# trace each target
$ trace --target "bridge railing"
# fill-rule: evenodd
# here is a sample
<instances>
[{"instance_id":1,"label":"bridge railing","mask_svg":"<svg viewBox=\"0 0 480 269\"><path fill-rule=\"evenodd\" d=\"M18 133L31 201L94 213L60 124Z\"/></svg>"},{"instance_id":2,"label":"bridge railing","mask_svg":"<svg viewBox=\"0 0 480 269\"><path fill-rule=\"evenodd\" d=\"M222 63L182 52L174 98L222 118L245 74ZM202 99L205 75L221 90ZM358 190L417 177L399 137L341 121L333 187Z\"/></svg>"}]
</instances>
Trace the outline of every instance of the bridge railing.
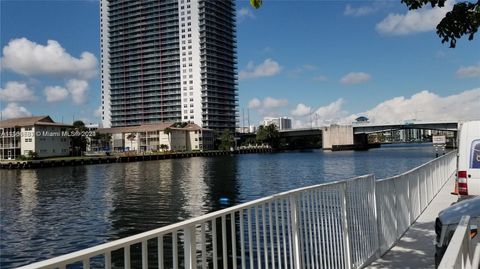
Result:
<instances>
[{"instance_id":1,"label":"bridge railing","mask_svg":"<svg viewBox=\"0 0 480 269\"><path fill-rule=\"evenodd\" d=\"M376 184L376 196L377 216L379 231L379 252L383 254L397 241L415 221L425 209L447 180L454 175L456 168L456 151L453 151L442 157L436 159L402 174L389 178L378 180Z\"/></svg>"},{"instance_id":2,"label":"bridge railing","mask_svg":"<svg viewBox=\"0 0 480 269\"><path fill-rule=\"evenodd\" d=\"M387 250L426 207L443 184L455 171L455 153L450 153L399 176L378 181L371 175L363 176L343 181L332 182L298 189L263 198L171 225L40 262L28 265L22 268L89 268L94 267L115 268L119 267L128 268L242 268L359 268Z\"/></svg>"}]
</instances>

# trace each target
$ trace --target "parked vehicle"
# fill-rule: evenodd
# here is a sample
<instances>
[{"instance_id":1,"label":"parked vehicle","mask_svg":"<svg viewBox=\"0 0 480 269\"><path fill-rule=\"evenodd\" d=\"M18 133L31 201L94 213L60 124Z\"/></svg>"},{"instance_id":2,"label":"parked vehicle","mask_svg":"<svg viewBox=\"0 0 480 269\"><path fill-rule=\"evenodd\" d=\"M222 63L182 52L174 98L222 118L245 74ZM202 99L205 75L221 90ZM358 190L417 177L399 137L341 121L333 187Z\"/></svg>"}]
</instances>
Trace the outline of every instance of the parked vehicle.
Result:
<instances>
[{"instance_id":1,"label":"parked vehicle","mask_svg":"<svg viewBox=\"0 0 480 269\"><path fill-rule=\"evenodd\" d=\"M438 266L446 250L462 216L469 215L471 218L471 223L480 223L480 196L464 200L453 205L441 211L435 221L435 231L436 235L435 244L435 265ZM474 226L470 227L472 231L476 231L477 227ZM479 240L480 236L475 236L475 240ZM476 233L471 233L473 237Z\"/></svg>"},{"instance_id":2,"label":"parked vehicle","mask_svg":"<svg viewBox=\"0 0 480 269\"><path fill-rule=\"evenodd\" d=\"M462 123L459 129L459 143L457 165L457 182L458 194L463 198L471 196L476 196L480 195L480 121L470 121Z\"/></svg>"}]
</instances>

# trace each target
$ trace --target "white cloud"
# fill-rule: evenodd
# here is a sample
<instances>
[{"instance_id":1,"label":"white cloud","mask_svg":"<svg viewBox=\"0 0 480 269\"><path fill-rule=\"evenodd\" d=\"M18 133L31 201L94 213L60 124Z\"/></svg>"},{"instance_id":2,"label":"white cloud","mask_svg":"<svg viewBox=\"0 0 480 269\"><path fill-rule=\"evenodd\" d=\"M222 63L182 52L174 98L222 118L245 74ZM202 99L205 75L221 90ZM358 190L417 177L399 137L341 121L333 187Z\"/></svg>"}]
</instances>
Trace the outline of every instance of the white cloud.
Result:
<instances>
[{"instance_id":1,"label":"white cloud","mask_svg":"<svg viewBox=\"0 0 480 269\"><path fill-rule=\"evenodd\" d=\"M16 103L8 103L6 107L1 111L1 114L3 119L7 119L14 118L31 116L32 115L25 107L21 106L20 106Z\"/></svg>"},{"instance_id":2,"label":"white cloud","mask_svg":"<svg viewBox=\"0 0 480 269\"><path fill-rule=\"evenodd\" d=\"M463 78L474 77L480 77L480 62L479 64L465 67L460 67L456 72L457 77Z\"/></svg>"},{"instance_id":3,"label":"white cloud","mask_svg":"<svg viewBox=\"0 0 480 269\"><path fill-rule=\"evenodd\" d=\"M406 35L419 32L423 32L435 30L437 25L445 15L448 12L453 9L454 1L452 0L447 0L444 7L440 8L439 6L432 8L428 6L429 5L417 10L410 10L405 14L397 14L391 13L384 19L376 25L377 32L387 35Z\"/></svg>"},{"instance_id":4,"label":"white cloud","mask_svg":"<svg viewBox=\"0 0 480 269\"><path fill-rule=\"evenodd\" d=\"M302 117L307 115L311 113L311 107L304 105L306 104L300 103L299 103L295 109L291 111L291 114L296 117Z\"/></svg>"},{"instance_id":5,"label":"white cloud","mask_svg":"<svg viewBox=\"0 0 480 269\"><path fill-rule=\"evenodd\" d=\"M254 109L259 113L259 115L266 117L274 117L279 116L282 114L281 112L284 107L288 105L288 100L286 99L279 99L271 97L267 97L262 100L255 98L250 101L248 105L249 108Z\"/></svg>"},{"instance_id":6,"label":"white cloud","mask_svg":"<svg viewBox=\"0 0 480 269\"><path fill-rule=\"evenodd\" d=\"M46 97L47 102L56 102L65 100L68 96L69 94L68 90L62 87L58 86L48 86L44 88L44 93Z\"/></svg>"},{"instance_id":7,"label":"white cloud","mask_svg":"<svg viewBox=\"0 0 480 269\"><path fill-rule=\"evenodd\" d=\"M313 77L313 80L316 81L323 82L328 80L328 79L327 77L323 75L321 75Z\"/></svg>"},{"instance_id":8,"label":"white cloud","mask_svg":"<svg viewBox=\"0 0 480 269\"><path fill-rule=\"evenodd\" d=\"M0 88L0 100L3 100L9 102L31 102L36 100L36 98L34 92L28 88L28 86L24 83L22 83L14 81L11 81L7 82L4 88Z\"/></svg>"},{"instance_id":9,"label":"white cloud","mask_svg":"<svg viewBox=\"0 0 480 269\"><path fill-rule=\"evenodd\" d=\"M323 126L338 123L347 115L347 112L342 109L343 104L346 102L341 98L325 106L322 106L313 111L310 110L310 113L299 114L295 115L296 111L292 111L292 116L296 117L294 121L294 128L300 128L314 126ZM297 107L297 110L300 105L300 103ZM307 108L303 110L306 112Z\"/></svg>"},{"instance_id":10,"label":"white cloud","mask_svg":"<svg viewBox=\"0 0 480 269\"><path fill-rule=\"evenodd\" d=\"M88 82L84 80L83 80L72 79L67 82L66 87L66 88L71 95L72 99L72 101L76 104L83 104L86 102L87 98L88 86Z\"/></svg>"},{"instance_id":11,"label":"white cloud","mask_svg":"<svg viewBox=\"0 0 480 269\"><path fill-rule=\"evenodd\" d=\"M240 71L239 76L239 80L245 79L274 76L279 73L281 69L281 66L276 61L269 58L262 63L256 66L253 62L249 62L247 66L247 70L243 71Z\"/></svg>"},{"instance_id":12,"label":"white cloud","mask_svg":"<svg viewBox=\"0 0 480 269\"><path fill-rule=\"evenodd\" d=\"M270 97L266 97L263 101L263 107L268 109L271 108L276 108L280 107L285 106L288 104L288 100L286 99L277 99Z\"/></svg>"},{"instance_id":13,"label":"white cloud","mask_svg":"<svg viewBox=\"0 0 480 269\"><path fill-rule=\"evenodd\" d=\"M367 73L363 72L351 72L349 73L343 77L342 77L340 81L342 84L349 85L364 83L370 80L371 80L371 75Z\"/></svg>"},{"instance_id":14,"label":"white cloud","mask_svg":"<svg viewBox=\"0 0 480 269\"><path fill-rule=\"evenodd\" d=\"M447 121L472 120L480 120L480 113L478 109L478 104L480 104L480 87L475 89L464 91L460 93L442 97L430 91L421 91L409 97L398 96L382 102L370 109L363 112L351 114L343 109L345 103L343 99L339 99L325 106L320 107L310 114L305 114L304 116L296 115L292 112L294 128L298 128L314 126L323 126L333 124L351 124L358 116L366 116L371 123L377 124L396 123L394 124L402 123L413 120L420 121L434 121L443 120Z\"/></svg>"},{"instance_id":15,"label":"white cloud","mask_svg":"<svg viewBox=\"0 0 480 269\"><path fill-rule=\"evenodd\" d=\"M12 39L3 49L3 56L1 59L1 66L14 72L25 75L44 75L65 76L85 78L91 78L97 74L97 66L98 62L95 56L91 53L87 52L83 52L79 58L72 57L56 40L48 40L46 45L41 45L24 38Z\"/></svg>"},{"instance_id":16,"label":"white cloud","mask_svg":"<svg viewBox=\"0 0 480 269\"><path fill-rule=\"evenodd\" d=\"M260 108L262 104L260 100L257 98L253 98L255 99L250 100L248 104L248 108L255 109Z\"/></svg>"},{"instance_id":17,"label":"white cloud","mask_svg":"<svg viewBox=\"0 0 480 269\"><path fill-rule=\"evenodd\" d=\"M246 19L249 18L255 18L255 16L252 11L251 8L246 7L242 7L241 9L237 11L237 17L239 22L241 22Z\"/></svg>"},{"instance_id":18,"label":"white cloud","mask_svg":"<svg viewBox=\"0 0 480 269\"><path fill-rule=\"evenodd\" d=\"M314 120L316 124L320 126L337 122L347 114L347 112L342 110L342 107L345 103L342 97L326 106L323 106L317 109L314 113Z\"/></svg>"},{"instance_id":19,"label":"white cloud","mask_svg":"<svg viewBox=\"0 0 480 269\"><path fill-rule=\"evenodd\" d=\"M409 98L402 97L397 97L384 101L373 108L364 112L350 115L344 119L345 124L351 121L358 116L366 116L372 123L400 123L409 120L425 121L450 120L456 121L459 120L467 120L480 119L480 113L478 109L480 102L480 88L465 91L458 94L442 97L432 92L426 91L422 91L413 95Z\"/></svg>"},{"instance_id":20,"label":"white cloud","mask_svg":"<svg viewBox=\"0 0 480 269\"><path fill-rule=\"evenodd\" d=\"M378 7L370 6L353 7L349 4L348 4L345 6L344 13L345 16L362 16L369 15L375 13L378 9Z\"/></svg>"}]
</instances>

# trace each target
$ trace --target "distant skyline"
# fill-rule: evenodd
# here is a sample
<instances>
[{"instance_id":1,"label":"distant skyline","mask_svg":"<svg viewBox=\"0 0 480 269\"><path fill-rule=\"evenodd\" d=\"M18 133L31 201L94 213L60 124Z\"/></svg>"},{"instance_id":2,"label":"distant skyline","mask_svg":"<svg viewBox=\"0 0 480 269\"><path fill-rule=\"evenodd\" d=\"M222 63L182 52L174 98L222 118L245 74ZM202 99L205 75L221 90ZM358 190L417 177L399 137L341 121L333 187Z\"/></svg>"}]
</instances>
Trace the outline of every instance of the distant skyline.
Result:
<instances>
[{"instance_id":1,"label":"distant skyline","mask_svg":"<svg viewBox=\"0 0 480 269\"><path fill-rule=\"evenodd\" d=\"M453 2L447 1L445 8L425 8L411 12L398 1L345 2L321 1L284 1L264 0L262 8L256 10L251 8L248 1L237 1L237 29L240 112L239 124L243 122L242 111L250 111L250 123L259 124L264 117L285 116L293 118L294 127L305 127L313 124L350 123L356 116L364 115L377 122L387 122L417 119L425 120L480 119L480 38L478 32L473 41L462 38L455 49L448 48L448 44L442 44L435 32L436 23L451 7ZM0 108L3 118L26 115L50 115L57 121L71 122L73 118L91 122L100 122L99 31L99 1L2 1L0 3L1 16L0 43L2 50L0 81Z\"/></svg>"}]
</instances>

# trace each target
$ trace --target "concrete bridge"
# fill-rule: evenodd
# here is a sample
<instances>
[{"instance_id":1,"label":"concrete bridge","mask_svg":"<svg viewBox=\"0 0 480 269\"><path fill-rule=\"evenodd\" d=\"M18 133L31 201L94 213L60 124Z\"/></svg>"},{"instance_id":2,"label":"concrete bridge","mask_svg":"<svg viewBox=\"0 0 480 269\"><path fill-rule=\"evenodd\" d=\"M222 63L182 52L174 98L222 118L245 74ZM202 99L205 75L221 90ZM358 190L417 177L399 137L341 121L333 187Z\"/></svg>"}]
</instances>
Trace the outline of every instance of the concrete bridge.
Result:
<instances>
[{"instance_id":1,"label":"concrete bridge","mask_svg":"<svg viewBox=\"0 0 480 269\"><path fill-rule=\"evenodd\" d=\"M458 129L458 122L448 121L450 122L422 122L400 123L376 124L371 124L337 125L333 125L322 127L302 128L280 131L280 136L289 139L300 138L319 137L321 140L322 148L326 150L331 150L337 146L344 147L352 146L351 148L359 147L362 148L368 144L367 135L375 133L400 130L405 129L419 129L445 131L449 131L456 132Z\"/></svg>"},{"instance_id":2,"label":"concrete bridge","mask_svg":"<svg viewBox=\"0 0 480 269\"><path fill-rule=\"evenodd\" d=\"M354 134L368 133L375 133L388 131L392 131L406 129L424 129L428 130L449 131L458 131L458 122L448 121L450 122L420 122L402 123L380 124L368 124L370 123L362 124L357 124L353 125L353 130Z\"/></svg>"}]
</instances>

